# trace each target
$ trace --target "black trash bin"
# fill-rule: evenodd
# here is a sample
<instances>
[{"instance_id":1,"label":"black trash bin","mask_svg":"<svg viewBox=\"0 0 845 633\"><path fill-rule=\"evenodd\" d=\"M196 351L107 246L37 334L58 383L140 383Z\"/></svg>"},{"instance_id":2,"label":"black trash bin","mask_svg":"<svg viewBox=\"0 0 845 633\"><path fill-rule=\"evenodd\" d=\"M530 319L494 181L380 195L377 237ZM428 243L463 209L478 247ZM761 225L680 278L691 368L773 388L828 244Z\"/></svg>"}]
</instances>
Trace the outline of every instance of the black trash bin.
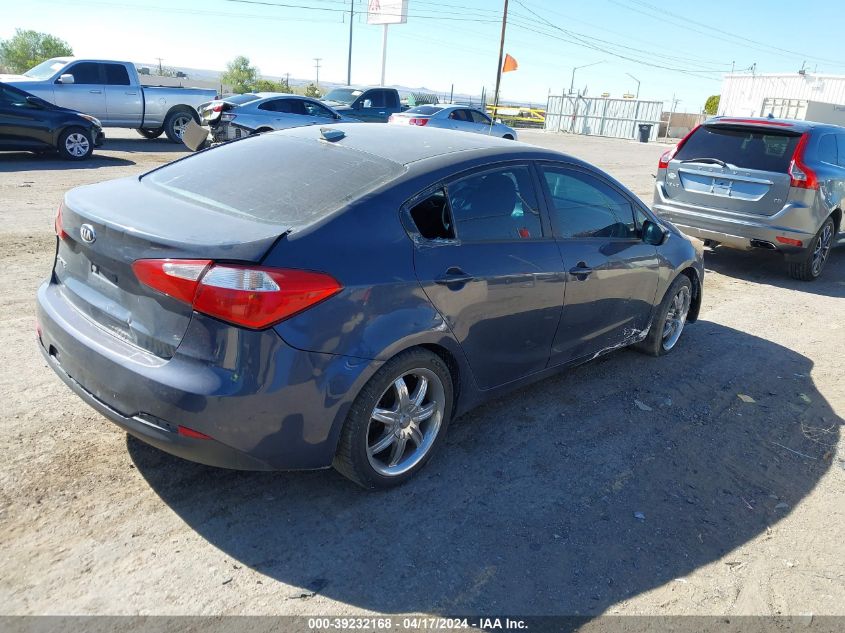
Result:
<instances>
[{"instance_id":1,"label":"black trash bin","mask_svg":"<svg viewBox=\"0 0 845 633\"><path fill-rule=\"evenodd\" d=\"M639 141L643 143L647 143L648 142L653 124L638 124L639 132Z\"/></svg>"}]
</instances>

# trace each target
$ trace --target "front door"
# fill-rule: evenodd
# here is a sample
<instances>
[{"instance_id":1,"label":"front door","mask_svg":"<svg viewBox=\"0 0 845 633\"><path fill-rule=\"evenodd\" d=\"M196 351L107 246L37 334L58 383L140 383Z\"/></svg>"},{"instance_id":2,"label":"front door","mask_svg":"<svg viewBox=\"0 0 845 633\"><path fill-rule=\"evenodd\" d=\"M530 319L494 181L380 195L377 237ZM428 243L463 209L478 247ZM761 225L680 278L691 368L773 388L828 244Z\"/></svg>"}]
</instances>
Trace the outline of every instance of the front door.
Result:
<instances>
[{"instance_id":1,"label":"front door","mask_svg":"<svg viewBox=\"0 0 845 633\"><path fill-rule=\"evenodd\" d=\"M74 75L74 84L67 84L59 83L57 79L54 85L54 104L91 115L105 123L108 119L106 109L106 102L104 90L104 80L101 73L102 65L94 62L77 62L67 67L62 73Z\"/></svg>"},{"instance_id":2,"label":"front door","mask_svg":"<svg viewBox=\"0 0 845 633\"><path fill-rule=\"evenodd\" d=\"M648 327L658 282L659 261L655 247L642 242L637 202L599 174L566 164L542 163L540 169L550 212L551 223L567 273L566 295L561 321L554 340L550 364L560 364L608 350L642 336L642 332Z\"/></svg>"},{"instance_id":3,"label":"front door","mask_svg":"<svg viewBox=\"0 0 845 633\"><path fill-rule=\"evenodd\" d=\"M431 239L417 239L414 256L417 276L426 294L443 317L462 347L478 386L485 390L546 368L552 341L560 316L564 292L565 275L557 246L541 218L534 173L528 165L521 164L482 170L450 183L446 187L415 206L410 213L422 233Z\"/></svg>"}]
</instances>

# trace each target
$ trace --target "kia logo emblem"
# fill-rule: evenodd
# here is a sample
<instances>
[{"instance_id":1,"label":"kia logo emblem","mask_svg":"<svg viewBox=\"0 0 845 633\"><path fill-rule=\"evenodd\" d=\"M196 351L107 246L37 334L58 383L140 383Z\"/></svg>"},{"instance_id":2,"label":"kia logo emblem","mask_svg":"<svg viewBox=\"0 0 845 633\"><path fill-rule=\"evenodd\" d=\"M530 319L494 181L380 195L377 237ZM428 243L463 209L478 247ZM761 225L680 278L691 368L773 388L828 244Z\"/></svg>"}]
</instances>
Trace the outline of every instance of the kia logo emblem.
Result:
<instances>
[{"instance_id":1,"label":"kia logo emblem","mask_svg":"<svg viewBox=\"0 0 845 633\"><path fill-rule=\"evenodd\" d=\"M96 240L96 233L92 225L85 223L80 228L80 236L83 242L90 244Z\"/></svg>"}]
</instances>

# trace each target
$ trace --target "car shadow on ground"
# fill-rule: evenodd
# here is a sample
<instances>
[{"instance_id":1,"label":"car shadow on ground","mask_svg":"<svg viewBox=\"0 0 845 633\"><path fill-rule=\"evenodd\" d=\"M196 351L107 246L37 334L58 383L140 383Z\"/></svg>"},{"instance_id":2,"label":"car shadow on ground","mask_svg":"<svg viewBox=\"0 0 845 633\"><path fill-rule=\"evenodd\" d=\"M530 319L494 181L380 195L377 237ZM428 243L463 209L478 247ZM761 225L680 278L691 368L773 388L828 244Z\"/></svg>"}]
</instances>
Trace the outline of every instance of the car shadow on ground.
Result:
<instances>
[{"instance_id":1,"label":"car shadow on ground","mask_svg":"<svg viewBox=\"0 0 845 633\"><path fill-rule=\"evenodd\" d=\"M131 153L188 153L191 151L182 143L174 143L170 141L164 136L154 139L145 139L139 135L137 138L106 138L101 149L107 151L117 151Z\"/></svg>"},{"instance_id":2,"label":"car shadow on ground","mask_svg":"<svg viewBox=\"0 0 845 633\"><path fill-rule=\"evenodd\" d=\"M830 467L830 451L839 439L841 421L814 386L810 359L759 337L705 321L691 325L672 356L656 359L625 350L489 403L453 422L440 452L412 482L386 492L364 492L332 471L309 473L245 473L219 470L183 461L128 438L128 449L138 469L165 503L212 545L267 576L375 612L558 614L599 614L612 605L683 576L719 558L767 530L794 509ZM743 402L737 394L749 395L755 402Z\"/></svg>"},{"instance_id":3,"label":"car shadow on ground","mask_svg":"<svg viewBox=\"0 0 845 633\"><path fill-rule=\"evenodd\" d=\"M816 281L808 282L792 279L788 273L788 265L780 254L760 250L743 251L721 247L705 250L705 268L731 277L757 283L824 296L837 297L845 297L845 241L832 248L822 274Z\"/></svg>"},{"instance_id":4,"label":"car shadow on ground","mask_svg":"<svg viewBox=\"0 0 845 633\"><path fill-rule=\"evenodd\" d=\"M54 154L39 155L25 152L4 153L0 155L0 173L8 172L35 171L47 171L77 169L95 169L109 167L129 166L136 164L134 161L100 154L97 149L89 159L78 161L65 160Z\"/></svg>"}]
</instances>

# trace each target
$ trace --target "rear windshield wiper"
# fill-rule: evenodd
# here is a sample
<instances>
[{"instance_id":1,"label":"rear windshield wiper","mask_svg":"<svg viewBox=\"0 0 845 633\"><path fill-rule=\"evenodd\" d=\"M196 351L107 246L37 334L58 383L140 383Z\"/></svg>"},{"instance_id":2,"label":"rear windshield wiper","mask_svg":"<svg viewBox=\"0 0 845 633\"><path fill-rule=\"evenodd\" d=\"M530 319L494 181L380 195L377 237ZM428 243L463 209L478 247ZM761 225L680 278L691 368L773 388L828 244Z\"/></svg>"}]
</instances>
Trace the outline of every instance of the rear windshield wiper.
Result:
<instances>
[{"instance_id":1,"label":"rear windshield wiper","mask_svg":"<svg viewBox=\"0 0 845 633\"><path fill-rule=\"evenodd\" d=\"M727 163L719 159L713 158L703 157L701 158L695 158L683 160L682 159L681 163L710 163L717 164L725 168L730 168L731 166Z\"/></svg>"}]
</instances>

